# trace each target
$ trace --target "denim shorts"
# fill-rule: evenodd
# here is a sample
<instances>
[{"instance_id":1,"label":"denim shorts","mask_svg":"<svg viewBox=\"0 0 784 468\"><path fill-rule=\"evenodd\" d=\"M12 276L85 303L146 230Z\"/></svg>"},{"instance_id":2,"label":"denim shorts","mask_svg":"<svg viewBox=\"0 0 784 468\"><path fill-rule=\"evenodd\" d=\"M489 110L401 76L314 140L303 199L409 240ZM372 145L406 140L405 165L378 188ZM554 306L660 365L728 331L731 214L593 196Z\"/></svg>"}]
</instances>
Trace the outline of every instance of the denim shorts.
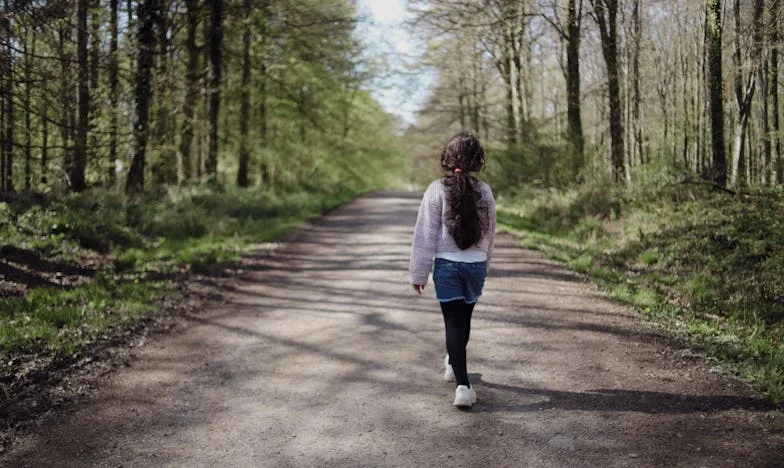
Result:
<instances>
[{"instance_id":1,"label":"denim shorts","mask_svg":"<svg viewBox=\"0 0 784 468\"><path fill-rule=\"evenodd\" d=\"M433 273L433 279L437 301L444 302L462 299L467 303L475 303L481 295L487 272L487 261L471 263L456 262L436 257Z\"/></svg>"}]
</instances>

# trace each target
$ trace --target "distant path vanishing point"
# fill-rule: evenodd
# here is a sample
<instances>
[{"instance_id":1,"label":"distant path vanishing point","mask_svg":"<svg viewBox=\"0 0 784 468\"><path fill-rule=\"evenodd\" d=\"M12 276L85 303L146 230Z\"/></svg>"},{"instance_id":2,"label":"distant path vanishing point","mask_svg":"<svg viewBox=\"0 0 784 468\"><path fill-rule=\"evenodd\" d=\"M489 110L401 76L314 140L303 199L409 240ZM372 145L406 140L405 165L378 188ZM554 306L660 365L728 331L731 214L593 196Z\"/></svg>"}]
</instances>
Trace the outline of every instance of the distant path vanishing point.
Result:
<instances>
[{"instance_id":1,"label":"distant path vanishing point","mask_svg":"<svg viewBox=\"0 0 784 468\"><path fill-rule=\"evenodd\" d=\"M772 414L768 405L750 396L744 385L713 371L706 362L670 346L637 324L632 312L612 302L578 276L524 248L512 237L500 234L485 293L476 309L469 349L469 371L480 401L468 412L452 407L453 385L441 380L444 350L442 317L429 284L424 297L416 297L407 281L409 245L420 194L381 192L361 197L306 225L281 249L255 263L257 267L239 279L223 300L188 318L184 327L148 342L129 367L116 370L76 407L44 423L38 433L25 438L0 460L3 466L112 466L135 467L164 466L369 467L682 466L687 467L784 466L783 437L765 431L764 419Z\"/></svg>"}]
</instances>

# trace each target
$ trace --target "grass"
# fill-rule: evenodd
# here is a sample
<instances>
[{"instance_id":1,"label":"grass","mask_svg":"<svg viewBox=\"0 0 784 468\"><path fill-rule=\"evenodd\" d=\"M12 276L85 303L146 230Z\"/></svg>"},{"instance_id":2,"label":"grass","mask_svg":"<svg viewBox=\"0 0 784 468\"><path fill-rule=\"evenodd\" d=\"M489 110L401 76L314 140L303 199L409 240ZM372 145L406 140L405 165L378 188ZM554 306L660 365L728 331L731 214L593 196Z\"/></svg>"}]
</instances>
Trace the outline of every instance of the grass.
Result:
<instances>
[{"instance_id":1,"label":"grass","mask_svg":"<svg viewBox=\"0 0 784 468\"><path fill-rule=\"evenodd\" d=\"M232 188L203 186L144 195L131 199L115 192L97 191L59 199L21 198L11 203L0 203L0 247L21 249L49 265L73 265L98 255L103 259L102 266L87 284L68 288L52 286L30 288L24 296L0 300L0 373L7 374L19 368L21 361L46 356L56 359L78 356L87 346L158 312L156 297L177 295L171 282L160 278L207 272L219 265L234 262L253 245L273 240L293 230L305 220L346 201L359 192L342 187L319 189L303 186L280 190L243 190ZM36 265L22 265L33 272Z\"/></svg>"},{"instance_id":2,"label":"grass","mask_svg":"<svg viewBox=\"0 0 784 468\"><path fill-rule=\"evenodd\" d=\"M99 277L90 284L67 290L52 288L36 288L23 297L13 298L0 302L0 358L4 366L16 356L32 354L60 357L75 357L90 343L99 339L110 330L132 323L158 310L152 301L155 297L170 291L166 283L133 281L119 282L106 277Z\"/></svg>"},{"instance_id":3,"label":"grass","mask_svg":"<svg viewBox=\"0 0 784 468\"><path fill-rule=\"evenodd\" d=\"M571 269L589 275L621 301L635 307L648 318L688 345L731 366L774 403L784 403L784 280L784 250L784 223L780 215L784 206L784 193L772 191L733 196L697 187L670 186L633 192L621 192L600 184L588 184L577 189L561 192L523 190L515 195L499 198L499 228L522 237L523 242L568 265Z\"/></svg>"}]
</instances>

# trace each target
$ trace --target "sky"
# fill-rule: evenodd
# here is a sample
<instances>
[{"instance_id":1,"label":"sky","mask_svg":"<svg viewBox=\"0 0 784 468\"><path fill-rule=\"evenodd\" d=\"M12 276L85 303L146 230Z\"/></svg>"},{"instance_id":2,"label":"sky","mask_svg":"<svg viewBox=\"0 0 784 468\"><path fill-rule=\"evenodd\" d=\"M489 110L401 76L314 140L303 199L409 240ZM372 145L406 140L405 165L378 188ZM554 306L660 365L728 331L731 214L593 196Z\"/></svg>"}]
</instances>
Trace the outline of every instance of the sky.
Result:
<instances>
[{"instance_id":1,"label":"sky","mask_svg":"<svg viewBox=\"0 0 784 468\"><path fill-rule=\"evenodd\" d=\"M388 112L400 116L405 124L413 124L416 119L416 112L426 99L429 86L433 79L432 74L415 66L422 49L420 40L413 36L404 23L410 16L402 0L359 0L360 13L364 19L359 27L359 32L369 47L370 56L385 57L386 66L381 67L387 71L374 81L370 90L373 95Z\"/></svg>"}]
</instances>

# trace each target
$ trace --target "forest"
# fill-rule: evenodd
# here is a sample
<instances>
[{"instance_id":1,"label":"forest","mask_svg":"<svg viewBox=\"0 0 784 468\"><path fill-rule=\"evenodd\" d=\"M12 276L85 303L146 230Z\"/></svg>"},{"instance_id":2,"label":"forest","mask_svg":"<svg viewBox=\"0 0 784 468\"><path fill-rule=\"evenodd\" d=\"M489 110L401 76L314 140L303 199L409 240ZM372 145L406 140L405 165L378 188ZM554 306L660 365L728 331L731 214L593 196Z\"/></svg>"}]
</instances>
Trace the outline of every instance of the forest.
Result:
<instances>
[{"instance_id":1,"label":"forest","mask_svg":"<svg viewBox=\"0 0 784 468\"><path fill-rule=\"evenodd\" d=\"M444 136L464 127L478 134L488 149L486 176L499 196L499 222L503 230L523 236L523 243L586 273L623 303L631 304L689 346L725 362L735 363L737 371L777 402L784 396L784 288L779 280L784 272L784 258L779 247L784 242L782 176L782 78L779 68L784 14L780 0L728 1L639 0L410 0L411 29L427 46L421 63L438 77L426 102L405 134L413 159L412 176L422 184L439 173L431 160Z\"/></svg>"},{"instance_id":2,"label":"forest","mask_svg":"<svg viewBox=\"0 0 784 468\"><path fill-rule=\"evenodd\" d=\"M356 0L0 0L0 372L16 376L32 354L54 362L83 353L93 343L146 317L160 295L177 295L173 282L228 266L254 245L275 240L309 218L370 190L422 187L440 174L436 158L445 139L463 128L478 134L487 151L487 169L480 176L491 183L499 201L499 228L585 275L685 343L731 366L774 402L784 401L784 231L784 159L781 127L783 78L779 70L784 10L781 0L407 0L406 28L424 48L411 69L393 69L356 33L363 16ZM435 79L414 122L404 122L373 96L379 77L397 73L427 73Z\"/></svg>"}]
</instances>

